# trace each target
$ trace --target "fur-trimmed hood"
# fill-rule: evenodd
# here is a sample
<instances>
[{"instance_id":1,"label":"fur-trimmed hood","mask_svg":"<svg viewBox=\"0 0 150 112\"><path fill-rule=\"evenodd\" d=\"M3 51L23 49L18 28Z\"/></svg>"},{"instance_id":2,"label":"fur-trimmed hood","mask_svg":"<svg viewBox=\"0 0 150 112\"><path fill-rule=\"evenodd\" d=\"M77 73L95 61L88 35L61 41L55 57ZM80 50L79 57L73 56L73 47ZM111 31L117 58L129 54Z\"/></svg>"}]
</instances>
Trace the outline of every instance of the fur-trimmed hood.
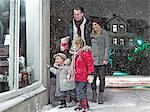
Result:
<instances>
[{"instance_id":1,"label":"fur-trimmed hood","mask_svg":"<svg viewBox=\"0 0 150 112\"><path fill-rule=\"evenodd\" d=\"M91 47L86 45L87 46L85 46L81 49L76 52L75 53L76 56L78 53L81 53L85 51L86 52L91 51Z\"/></svg>"},{"instance_id":2,"label":"fur-trimmed hood","mask_svg":"<svg viewBox=\"0 0 150 112\"><path fill-rule=\"evenodd\" d=\"M87 51L91 51L91 47L86 45L87 46L85 46L80 50Z\"/></svg>"}]
</instances>

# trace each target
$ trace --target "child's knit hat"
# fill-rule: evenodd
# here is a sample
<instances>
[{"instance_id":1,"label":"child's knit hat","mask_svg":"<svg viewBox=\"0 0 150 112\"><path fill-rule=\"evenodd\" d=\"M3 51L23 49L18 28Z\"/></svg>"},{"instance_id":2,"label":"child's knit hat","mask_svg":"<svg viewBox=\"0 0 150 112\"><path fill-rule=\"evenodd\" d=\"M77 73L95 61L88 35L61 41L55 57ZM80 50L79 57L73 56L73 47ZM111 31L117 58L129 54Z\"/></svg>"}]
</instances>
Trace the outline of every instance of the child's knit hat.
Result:
<instances>
[{"instance_id":1,"label":"child's knit hat","mask_svg":"<svg viewBox=\"0 0 150 112\"><path fill-rule=\"evenodd\" d=\"M58 53L54 55L53 54L53 58L57 58L55 57L59 56L65 60L67 59L67 56L65 54L61 53Z\"/></svg>"}]
</instances>

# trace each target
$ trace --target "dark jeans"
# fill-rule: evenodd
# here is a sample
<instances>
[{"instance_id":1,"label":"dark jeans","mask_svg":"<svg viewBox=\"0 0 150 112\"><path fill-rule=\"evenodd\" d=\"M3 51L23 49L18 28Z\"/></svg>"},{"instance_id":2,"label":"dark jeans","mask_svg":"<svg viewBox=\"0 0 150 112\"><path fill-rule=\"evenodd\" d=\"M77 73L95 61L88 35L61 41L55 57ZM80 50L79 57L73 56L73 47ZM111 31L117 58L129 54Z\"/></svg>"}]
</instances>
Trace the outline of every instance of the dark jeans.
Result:
<instances>
[{"instance_id":1,"label":"dark jeans","mask_svg":"<svg viewBox=\"0 0 150 112\"><path fill-rule=\"evenodd\" d=\"M60 100L66 99L67 95L68 94L69 94L71 99L76 99L77 98L76 95L77 97L75 89L67 91L61 91L61 92Z\"/></svg>"},{"instance_id":2,"label":"dark jeans","mask_svg":"<svg viewBox=\"0 0 150 112\"><path fill-rule=\"evenodd\" d=\"M106 69L105 65L102 65L98 66L94 66L94 79L92 84L91 85L92 90L96 90L97 86L96 85L96 80L98 76L100 81L99 88L99 92L104 92L105 86L105 79Z\"/></svg>"},{"instance_id":3,"label":"dark jeans","mask_svg":"<svg viewBox=\"0 0 150 112\"><path fill-rule=\"evenodd\" d=\"M75 81L76 86L76 90L77 96L81 102L82 99L87 99L87 82L85 82Z\"/></svg>"}]
</instances>

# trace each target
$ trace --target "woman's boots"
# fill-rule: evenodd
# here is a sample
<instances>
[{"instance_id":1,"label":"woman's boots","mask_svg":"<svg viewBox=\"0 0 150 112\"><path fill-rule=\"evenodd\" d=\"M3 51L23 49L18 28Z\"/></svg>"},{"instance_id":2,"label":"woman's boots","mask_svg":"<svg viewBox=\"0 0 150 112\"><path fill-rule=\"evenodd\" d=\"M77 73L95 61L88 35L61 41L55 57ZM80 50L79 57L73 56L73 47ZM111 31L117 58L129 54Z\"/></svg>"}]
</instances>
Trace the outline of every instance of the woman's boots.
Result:
<instances>
[{"instance_id":1,"label":"woman's boots","mask_svg":"<svg viewBox=\"0 0 150 112\"><path fill-rule=\"evenodd\" d=\"M103 104L104 100L103 95L104 92L99 92L98 99L98 104ZM97 95L96 90L93 91L92 102L96 103L97 101Z\"/></svg>"},{"instance_id":2,"label":"woman's boots","mask_svg":"<svg viewBox=\"0 0 150 112\"><path fill-rule=\"evenodd\" d=\"M98 104L103 104L104 100L103 96L103 92L99 92L98 100Z\"/></svg>"}]
</instances>

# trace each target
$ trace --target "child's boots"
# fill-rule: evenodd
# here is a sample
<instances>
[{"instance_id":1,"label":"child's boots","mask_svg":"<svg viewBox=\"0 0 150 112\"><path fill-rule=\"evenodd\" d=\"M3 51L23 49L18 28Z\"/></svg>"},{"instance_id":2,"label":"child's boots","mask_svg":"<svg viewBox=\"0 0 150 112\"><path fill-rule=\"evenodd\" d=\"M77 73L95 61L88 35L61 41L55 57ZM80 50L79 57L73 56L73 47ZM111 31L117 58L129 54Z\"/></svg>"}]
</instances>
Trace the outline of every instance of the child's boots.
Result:
<instances>
[{"instance_id":1,"label":"child's boots","mask_svg":"<svg viewBox=\"0 0 150 112\"><path fill-rule=\"evenodd\" d=\"M59 105L62 105L58 108L61 108L59 109L67 107L66 102L66 100L64 98L62 101L61 99L61 104Z\"/></svg>"}]
</instances>

